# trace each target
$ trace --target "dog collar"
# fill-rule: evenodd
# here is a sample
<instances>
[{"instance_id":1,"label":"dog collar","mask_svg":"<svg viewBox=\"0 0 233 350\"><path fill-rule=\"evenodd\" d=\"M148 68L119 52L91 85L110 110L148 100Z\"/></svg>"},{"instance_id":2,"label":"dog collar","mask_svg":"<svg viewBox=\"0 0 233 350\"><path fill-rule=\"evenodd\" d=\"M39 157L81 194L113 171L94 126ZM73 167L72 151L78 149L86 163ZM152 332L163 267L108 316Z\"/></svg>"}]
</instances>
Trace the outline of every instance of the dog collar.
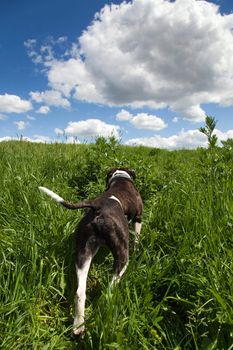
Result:
<instances>
[{"instance_id":1,"label":"dog collar","mask_svg":"<svg viewBox=\"0 0 233 350\"><path fill-rule=\"evenodd\" d=\"M122 210L123 210L123 207L120 200L116 197L116 196L112 195L108 198L111 199L112 199L118 202Z\"/></svg>"},{"instance_id":2,"label":"dog collar","mask_svg":"<svg viewBox=\"0 0 233 350\"><path fill-rule=\"evenodd\" d=\"M131 180L132 182L132 180L130 176L126 171L120 170L116 170L111 177L108 182L109 184L117 177L125 178Z\"/></svg>"}]
</instances>

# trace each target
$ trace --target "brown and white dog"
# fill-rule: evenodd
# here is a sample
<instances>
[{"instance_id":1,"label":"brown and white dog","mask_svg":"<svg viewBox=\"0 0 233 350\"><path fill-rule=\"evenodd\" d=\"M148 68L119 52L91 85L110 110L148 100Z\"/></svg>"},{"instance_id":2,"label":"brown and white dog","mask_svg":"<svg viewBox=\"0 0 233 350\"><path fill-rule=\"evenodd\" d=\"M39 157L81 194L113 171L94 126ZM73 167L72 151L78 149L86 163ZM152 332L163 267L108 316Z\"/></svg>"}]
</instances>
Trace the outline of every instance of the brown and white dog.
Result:
<instances>
[{"instance_id":1,"label":"brown and white dog","mask_svg":"<svg viewBox=\"0 0 233 350\"><path fill-rule=\"evenodd\" d=\"M88 273L92 259L101 245L107 245L112 253L114 258L114 272L112 284L121 278L126 269L128 262L128 237L129 235L128 222L131 221L135 224L135 242L137 245L141 229L141 217L143 209L143 205L141 197L133 182L136 176L134 171L127 168L113 168L107 172L106 182L107 187L104 193L92 200L86 200L75 203L71 203L66 201L55 193L44 187L39 187L40 190L68 209L91 208L85 213L78 226L76 232L76 269L78 281L78 287L75 299L75 315L73 327L74 335L81 335L84 331L84 316L86 293L86 283Z\"/></svg>"}]
</instances>

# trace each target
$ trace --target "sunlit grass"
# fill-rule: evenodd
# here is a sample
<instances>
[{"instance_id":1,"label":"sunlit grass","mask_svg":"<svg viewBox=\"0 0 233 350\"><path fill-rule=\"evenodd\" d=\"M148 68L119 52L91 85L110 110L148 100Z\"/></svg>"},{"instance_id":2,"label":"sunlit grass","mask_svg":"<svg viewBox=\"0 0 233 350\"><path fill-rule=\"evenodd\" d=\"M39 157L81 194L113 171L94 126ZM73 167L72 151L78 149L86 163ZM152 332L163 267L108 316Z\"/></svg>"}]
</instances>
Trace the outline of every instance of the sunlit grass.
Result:
<instances>
[{"instance_id":1,"label":"sunlit grass","mask_svg":"<svg viewBox=\"0 0 233 350\"><path fill-rule=\"evenodd\" d=\"M0 143L0 345L2 349L174 349L233 349L233 198L232 150L218 149L212 154L206 150L169 152L155 149L123 147L112 141L106 142L100 139L95 145L38 145L22 142ZM130 261L127 271L118 285L112 291L108 287L111 278L112 258L105 249L100 251L93 263L88 278L86 320L87 331L84 337L77 343L71 339L71 330L73 311L73 301L76 284L73 260L73 231L83 212L65 210L39 194L38 186L45 185L68 199L92 198L105 189L105 172L111 166L128 166L134 168L137 174L137 185L143 197L145 205L142 234L139 249L130 253Z\"/></svg>"}]
</instances>

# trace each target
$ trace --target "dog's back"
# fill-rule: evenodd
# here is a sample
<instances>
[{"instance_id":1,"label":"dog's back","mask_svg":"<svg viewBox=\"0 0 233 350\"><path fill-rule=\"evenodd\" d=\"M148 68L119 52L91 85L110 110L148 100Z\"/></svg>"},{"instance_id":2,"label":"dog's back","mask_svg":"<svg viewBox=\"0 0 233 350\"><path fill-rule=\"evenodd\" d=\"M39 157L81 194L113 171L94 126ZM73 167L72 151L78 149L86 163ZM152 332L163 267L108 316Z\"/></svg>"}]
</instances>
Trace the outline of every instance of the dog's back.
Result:
<instances>
[{"instance_id":1,"label":"dog's back","mask_svg":"<svg viewBox=\"0 0 233 350\"><path fill-rule=\"evenodd\" d=\"M106 192L108 196L114 195L118 198L122 205L122 208L129 221L133 221L134 222L138 221L141 222L141 217L143 209L143 203L140 195L138 191L132 182L132 181L122 178L112 183L108 190Z\"/></svg>"}]
</instances>

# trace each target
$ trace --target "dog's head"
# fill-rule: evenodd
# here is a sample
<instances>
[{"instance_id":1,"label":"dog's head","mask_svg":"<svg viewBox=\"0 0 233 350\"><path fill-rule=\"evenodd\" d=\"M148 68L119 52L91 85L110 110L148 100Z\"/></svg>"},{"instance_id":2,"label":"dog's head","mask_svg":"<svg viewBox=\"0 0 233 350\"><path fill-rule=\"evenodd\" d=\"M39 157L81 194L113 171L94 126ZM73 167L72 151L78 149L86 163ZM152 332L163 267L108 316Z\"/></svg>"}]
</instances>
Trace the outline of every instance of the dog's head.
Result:
<instances>
[{"instance_id":1,"label":"dog's head","mask_svg":"<svg viewBox=\"0 0 233 350\"><path fill-rule=\"evenodd\" d=\"M133 181L136 177L135 171L131 169L125 168L111 168L107 173L106 180L106 184L109 185L112 180L117 177L120 177L127 178Z\"/></svg>"}]
</instances>

